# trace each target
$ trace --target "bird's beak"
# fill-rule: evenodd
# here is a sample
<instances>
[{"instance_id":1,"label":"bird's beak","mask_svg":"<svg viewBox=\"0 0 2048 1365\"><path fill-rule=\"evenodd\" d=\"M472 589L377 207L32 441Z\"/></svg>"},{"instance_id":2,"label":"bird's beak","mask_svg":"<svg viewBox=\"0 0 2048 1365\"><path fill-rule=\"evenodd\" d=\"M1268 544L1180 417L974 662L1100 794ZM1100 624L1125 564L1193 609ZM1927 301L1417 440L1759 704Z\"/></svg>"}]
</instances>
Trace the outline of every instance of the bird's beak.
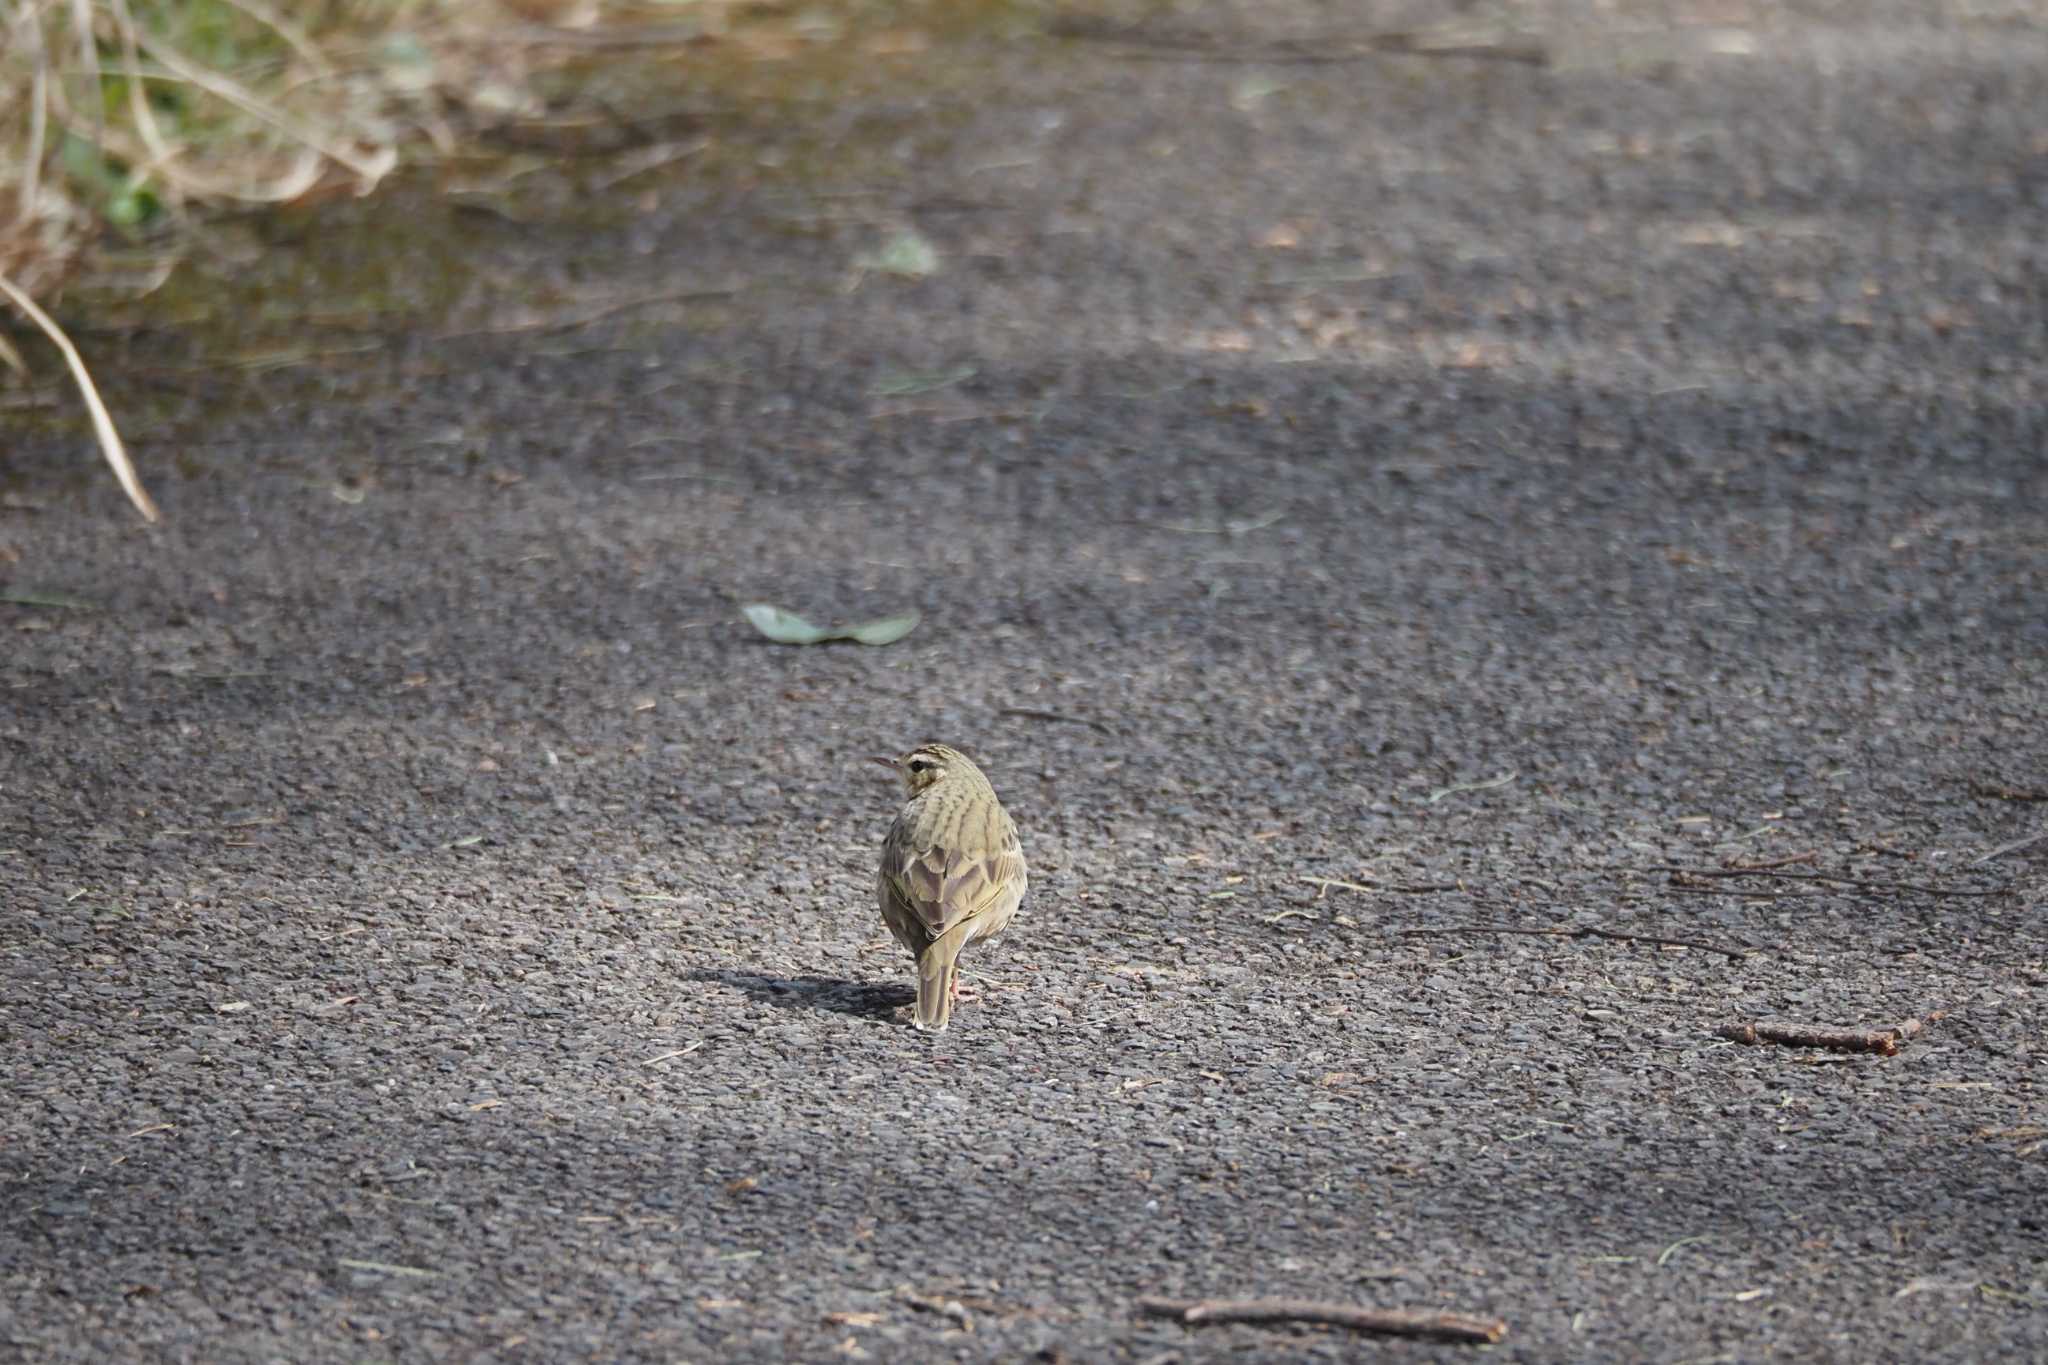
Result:
<instances>
[{"instance_id":1,"label":"bird's beak","mask_svg":"<svg viewBox=\"0 0 2048 1365\"><path fill-rule=\"evenodd\" d=\"M900 770L900 761L894 757L877 755L871 757L870 761L886 766L893 770Z\"/></svg>"}]
</instances>

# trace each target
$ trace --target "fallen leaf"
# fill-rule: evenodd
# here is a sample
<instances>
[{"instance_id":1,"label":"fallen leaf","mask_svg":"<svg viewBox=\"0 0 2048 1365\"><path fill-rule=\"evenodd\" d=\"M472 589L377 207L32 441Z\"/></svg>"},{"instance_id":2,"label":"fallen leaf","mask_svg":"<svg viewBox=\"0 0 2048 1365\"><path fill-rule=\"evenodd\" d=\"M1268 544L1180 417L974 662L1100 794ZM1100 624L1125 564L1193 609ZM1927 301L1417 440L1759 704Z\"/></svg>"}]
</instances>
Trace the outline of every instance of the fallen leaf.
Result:
<instances>
[{"instance_id":1,"label":"fallen leaf","mask_svg":"<svg viewBox=\"0 0 2048 1365\"><path fill-rule=\"evenodd\" d=\"M919 624L919 613L913 612L862 623L845 629L842 636L865 645L876 646L888 644L907 636Z\"/></svg>"},{"instance_id":2,"label":"fallen leaf","mask_svg":"<svg viewBox=\"0 0 2048 1365\"><path fill-rule=\"evenodd\" d=\"M743 615L761 634L778 643L793 644L814 644L830 637L828 633L795 614L769 604L749 604L742 608Z\"/></svg>"},{"instance_id":3,"label":"fallen leaf","mask_svg":"<svg viewBox=\"0 0 2048 1365\"><path fill-rule=\"evenodd\" d=\"M801 645L817 644L837 640L849 640L872 646L889 644L908 635L921 620L918 613L912 612L842 627L820 627L789 611L769 604L757 603L742 606L743 616L765 637L778 643Z\"/></svg>"}]
</instances>

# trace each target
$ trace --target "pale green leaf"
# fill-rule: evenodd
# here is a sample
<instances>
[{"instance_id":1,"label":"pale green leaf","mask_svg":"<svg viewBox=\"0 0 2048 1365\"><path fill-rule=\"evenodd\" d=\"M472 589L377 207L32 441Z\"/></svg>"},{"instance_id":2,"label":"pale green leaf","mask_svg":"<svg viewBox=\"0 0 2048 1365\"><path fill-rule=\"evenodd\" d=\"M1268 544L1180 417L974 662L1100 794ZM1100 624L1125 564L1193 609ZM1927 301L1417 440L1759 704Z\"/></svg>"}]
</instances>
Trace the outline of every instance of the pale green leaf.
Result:
<instances>
[{"instance_id":1,"label":"pale green leaf","mask_svg":"<svg viewBox=\"0 0 2048 1365\"><path fill-rule=\"evenodd\" d=\"M801 617L773 605L757 603L743 606L742 611L748 621L762 634L772 641L788 644L815 644L830 637L830 632L821 630Z\"/></svg>"},{"instance_id":2,"label":"pale green leaf","mask_svg":"<svg viewBox=\"0 0 2048 1365\"><path fill-rule=\"evenodd\" d=\"M843 633L844 637L869 646L885 645L904 638L919 624L920 615L915 611L904 614L861 623L848 628Z\"/></svg>"},{"instance_id":3,"label":"pale green leaf","mask_svg":"<svg viewBox=\"0 0 2048 1365\"><path fill-rule=\"evenodd\" d=\"M773 605L757 603L743 606L742 611L748 621L765 637L778 643L804 645L843 640L874 646L892 643L908 635L920 622L919 613L912 612L845 626L819 627L799 616Z\"/></svg>"}]
</instances>

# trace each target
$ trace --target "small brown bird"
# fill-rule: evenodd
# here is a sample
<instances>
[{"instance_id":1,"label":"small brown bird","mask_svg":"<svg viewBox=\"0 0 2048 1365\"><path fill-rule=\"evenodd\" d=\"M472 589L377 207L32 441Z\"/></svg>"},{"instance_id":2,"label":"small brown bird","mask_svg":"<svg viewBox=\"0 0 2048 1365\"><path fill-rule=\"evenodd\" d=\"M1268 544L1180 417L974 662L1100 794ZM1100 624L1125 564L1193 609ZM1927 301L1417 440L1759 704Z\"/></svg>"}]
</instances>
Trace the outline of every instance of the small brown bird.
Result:
<instances>
[{"instance_id":1,"label":"small brown bird","mask_svg":"<svg viewBox=\"0 0 2048 1365\"><path fill-rule=\"evenodd\" d=\"M900 758L879 757L874 760L902 773L911 796L895 819L884 842L878 885L881 914L896 939L913 952L917 962L917 995L912 1022L921 1030L945 1030L957 991L957 956L965 945L1000 933L1015 915L1027 888L1027 873L1016 829L981 770L959 750L936 743L922 745Z\"/></svg>"}]
</instances>

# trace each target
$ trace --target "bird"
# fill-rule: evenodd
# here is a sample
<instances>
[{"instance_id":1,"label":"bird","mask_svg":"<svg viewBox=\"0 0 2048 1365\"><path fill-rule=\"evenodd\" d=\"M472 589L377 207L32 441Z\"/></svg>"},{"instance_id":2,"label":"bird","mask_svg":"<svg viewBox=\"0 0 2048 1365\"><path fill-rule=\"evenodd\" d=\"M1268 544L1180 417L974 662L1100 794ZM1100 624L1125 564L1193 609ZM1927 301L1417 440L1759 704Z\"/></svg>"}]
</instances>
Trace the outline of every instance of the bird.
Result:
<instances>
[{"instance_id":1,"label":"bird","mask_svg":"<svg viewBox=\"0 0 2048 1365\"><path fill-rule=\"evenodd\" d=\"M877 756L872 760L898 771L910 794L884 839L877 885L881 914L892 935L916 957L917 993L910 1021L920 1030L936 1032L947 1028L958 989L958 955L965 945L1000 934L1015 916L1027 889L1027 870L1016 828L984 774L965 754L945 744L925 743L900 757Z\"/></svg>"}]
</instances>

